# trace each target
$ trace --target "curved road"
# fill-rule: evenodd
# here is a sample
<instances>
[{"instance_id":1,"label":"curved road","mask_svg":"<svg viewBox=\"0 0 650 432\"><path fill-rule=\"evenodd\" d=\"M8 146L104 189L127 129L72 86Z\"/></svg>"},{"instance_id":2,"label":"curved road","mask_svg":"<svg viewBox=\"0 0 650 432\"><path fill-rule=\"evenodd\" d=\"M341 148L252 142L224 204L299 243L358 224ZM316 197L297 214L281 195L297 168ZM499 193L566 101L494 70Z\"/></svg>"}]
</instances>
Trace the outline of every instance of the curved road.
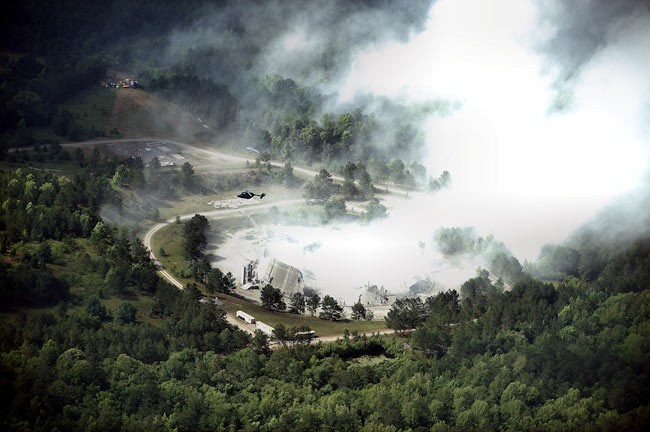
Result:
<instances>
[{"instance_id":1,"label":"curved road","mask_svg":"<svg viewBox=\"0 0 650 432\"><path fill-rule=\"evenodd\" d=\"M294 199L267 203L263 204L249 205L241 208L233 209L223 209L205 212L196 212L180 216L180 220L187 220L191 218L196 214L200 214L207 217L218 218L221 216L225 217L231 215L248 211L269 208L274 206L278 207L282 207L299 203L305 201L302 199ZM164 222L156 224L145 233L143 240L144 245L150 252L152 259L157 260L151 244L152 239L154 234L166 226L175 222L175 218L170 218ZM159 265L159 271L168 281L176 286L180 289L184 289L183 284L176 279L167 272Z\"/></svg>"},{"instance_id":2,"label":"curved road","mask_svg":"<svg viewBox=\"0 0 650 432\"><path fill-rule=\"evenodd\" d=\"M232 155L216 151L208 150L172 140L151 137L149 138L128 138L105 140L93 140L61 144L65 147L75 147L79 146L125 142L145 142L158 141L172 144L189 150L201 152L213 157L243 163L251 159L242 156ZM160 274L167 280L179 289L184 290L183 284L166 271L158 262L151 246L151 242L153 235L168 224L175 223L175 219L170 219L164 222L154 225L145 235L143 241L145 246L150 252L152 258L158 265ZM281 207L295 204L303 201L303 199L295 199L248 206L236 209L225 209L199 213L207 217L213 217L226 216L238 213L277 206ZM252 334L255 330L227 312L226 317L228 322L244 331ZM333 335L316 338L311 342L330 342L342 338L344 335ZM312 176L318 175L318 172L305 168L294 166L294 170ZM397 194L409 194L405 191L390 187L382 187L385 191ZM374 332L360 333L358 335L386 334L393 333L393 330L388 329ZM277 161L270 161L271 165L277 167L283 167L284 163ZM198 213L192 213L181 216L180 220L186 220ZM340 182L344 181L343 177L332 175L332 179ZM360 212L364 210L353 205L347 205L355 211ZM21 150L31 149L26 147Z\"/></svg>"},{"instance_id":3,"label":"curved road","mask_svg":"<svg viewBox=\"0 0 650 432\"><path fill-rule=\"evenodd\" d=\"M183 284L162 267L156 257L152 247L152 238L159 230L170 224L175 223L175 218L170 218L164 222L156 224L145 233L143 240L144 245L148 249L153 260L157 263L160 274L168 281L178 288L184 290ZM293 205L305 201L302 199L296 199L268 203L251 205L236 209L226 209L197 213L207 217L218 218L240 213L267 208L274 206L281 207ZM255 329L254 326L245 323L238 319L230 313L226 313L226 320L232 325L248 333L253 334ZM331 342L343 338L343 334L339 335L333 335L314 338L311 343L326 342ZM387 329L373 332L359 333L359 335L364 335L369 336L375 334L390 334L395 330ZM180 216L180 220L186 220L192 218L197 212ZM361 209L355 208L356 212Z\"/></svg>"}]
</instances>

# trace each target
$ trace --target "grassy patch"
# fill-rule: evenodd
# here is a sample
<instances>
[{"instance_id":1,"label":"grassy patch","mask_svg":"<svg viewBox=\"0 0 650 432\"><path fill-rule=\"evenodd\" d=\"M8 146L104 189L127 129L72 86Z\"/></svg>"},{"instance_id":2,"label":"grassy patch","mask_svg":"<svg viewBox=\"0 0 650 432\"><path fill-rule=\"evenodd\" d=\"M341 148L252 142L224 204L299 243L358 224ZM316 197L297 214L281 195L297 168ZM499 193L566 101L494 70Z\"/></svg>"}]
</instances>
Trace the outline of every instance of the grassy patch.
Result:
<instances>
[{"instance_id":1,"label":"grassy patch","mask_svg":"<svg viewBox=\"0 0 650 432\"><path fill-rule=\"evenodd\" d=\"M11 153L2 161L0 161L0 169L5 169L13 171L19 168L50 171L57 175L72 175L81 171L82 169L77 161L73 161L71 154L69 160L53 160L49 159L47 154L28 150L23 150L18 154ZM66 148L64 151L68 151Z\"/></svg>"},{"instance_id":2,"label":"grassy patch","mask_svg":"<svg viewBox=\"0 0 650 432\"><path fill-rule=\"evenodd\" d=\"M182 256L182 237L184 224L174 224L168 225L160 230L153 236L151 244L153 252L164 268L180 281L184 284L195 281L190 276L190 271L189 264ZM163 256L160 252L161 247L165 253Z\"/></svg>"},{"instance_id":3,"label":"grassy patch","mask_svg":"<svg viewBox=\"0 0 650 432\"><path fill-rule=\"evenodd\" d=\"M226 311L234 314L238 309L254 316L257 320L273 326L281 323L286 326L290 327L307 325L319 336L339 335L343 333L346 328L351 332L355 330L362 332L371 332L387 329L384 321L332 321L322 320L318 318L304 315L298 315L280 312L270 311L257 304L235 297L223 294L217 295L223 303L223 307Z\"/></svg>"},{"instance_id":4,"label":"grassy patch","mask_svg":"<svg viewBox=\"0 0 650 432\"><path fill-rule=\"evenodd\" d=\"M96 295L100 297L100 302L105 306L110 318L120 303L127 301L131 302L137 310L136 317L138 321L160 326L165 321L150 317L152 297L146 295L134 294L124 298L113 295L107 295L103 289L103 276L91 270L88 260L97 260L99 256L91 245L89 240L77 238L73 243L49 240L53 259L45 266L56 277L67 282L70 288L71 300L66 302L66 309L68 313L84 310L88 298ZM46 312L57 314L57 305L30 308L22 307L18 310L2 313L0 317L14 320L21 311L28 316L35 316ZM33 242L23 243L21 250L33 254L38 247L39 243ZM7 260L8 256L0 255L0 259Z\"/></svg>"},{"instance_id":5,"label":"grassy patch","mask_svg":"<svg viewBox=\"0 0 650 432\"><path fill-rule=\"evenodd\" d=\"M107 129L109 117L115 101L116 89L106 88L97 86L81 92L66 102L65 106L73 114L84 130L92 136L103 136L109 134Z\"/></svg>"}]
</instances>

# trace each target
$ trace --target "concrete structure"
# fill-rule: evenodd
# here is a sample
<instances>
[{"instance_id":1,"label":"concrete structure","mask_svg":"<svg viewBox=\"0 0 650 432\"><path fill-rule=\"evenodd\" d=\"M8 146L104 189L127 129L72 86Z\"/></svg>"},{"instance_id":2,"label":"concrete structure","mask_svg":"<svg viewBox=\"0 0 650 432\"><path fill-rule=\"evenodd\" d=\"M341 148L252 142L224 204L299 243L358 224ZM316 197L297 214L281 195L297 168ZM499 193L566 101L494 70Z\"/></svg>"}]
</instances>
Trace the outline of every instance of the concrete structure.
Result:
<instances>
[{"instance_id":1,"label":"concrete structure","mask_svg":"<svg viewBox=\"0 0 650 432\"><path fill-rule=\"evenodd\" d=\"M290 296L297 292L304 293L304 279L302 273L296 268L281 262L274 258L270 260L264 279L264 281L270 284L275 288L280 289L284 295Z\"/></svg>"},{"instance_id":2,"label":"concrete structure","mask_svg":"<svg viewBox=\"0 0 650 432\"><path fill-rule=\"evenodd\" d=\"M246 322L250 324L255 324L256 322L255 318L252 316L242 311L237 311L236 314L237 318L241 319L241 320Z\"/></svg>"},{"instance_id":3,"label":"concrete structure","mask_svg":"<svg viewBox=\"0 0 650 432\"><path fill-rule=\"evenodd\" d=\"M383 286L380 288L375 285L368 284L362 288L364 288L358 300L363 304L367 306L376 306L391 305L395 298L395 296L390 294Z\"/></svg>"},{"instance_id":4,"label":"concrete structure","mask_svg":"<svg viewBox=\"0 0 650 432\"><path fill-rule=\"evenodd\" d=\"M257 272L258 260L250 262L243 267L242 285L246 285L247 283L251 283L258 282Z\"/></svg>"},{"instance_id":5,"label":"concrete structure","mask_svg":"<svg viewBox=\"0 0 650 432\"><path fill-rule=\"evenodd\" d=\"M273 336L273 334L274 328L269 325L257 320L256 325L256 330L259 330L269 336Z\"/></svg>"}]
</instances>

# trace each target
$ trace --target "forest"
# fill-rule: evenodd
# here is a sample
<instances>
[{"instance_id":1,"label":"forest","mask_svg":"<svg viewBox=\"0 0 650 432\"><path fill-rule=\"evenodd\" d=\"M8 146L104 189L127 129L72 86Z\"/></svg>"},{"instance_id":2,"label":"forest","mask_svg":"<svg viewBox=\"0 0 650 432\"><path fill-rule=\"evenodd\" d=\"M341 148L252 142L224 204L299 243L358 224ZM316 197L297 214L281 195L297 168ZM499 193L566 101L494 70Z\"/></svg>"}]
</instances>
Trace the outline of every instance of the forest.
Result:
<instances>
[{"instance_id":1,"label":"forest","mask_svg":"<svg viewBox=\"0 0 650 432\"><path fill-rule=\"evenodd\" d=\"M277 14L244 14L255 1L107 2L68 0L45 8L41 1L0 4L0 161L0 195L0 427L7 431L408 431L563 430L642 431L650 424L650 236L610 243L602 230L585 230L564 244L543 246L538 262L519 262L502 243L463 227L441 227L432 237L437 250L451 257L466 254L484 259L485 265L458 289L396 300L384 320L395 334L369 336L347 331L337 342L312 344L293 335L303 329L278 327L275 340L241 331L228 323L223 309L205 299L205 293L229 293L235 285L232 275L212 268L203 256L208 220L199 214L184 224L182 252L196 281L179 290L161 278L131 219L110 220L101 209L113 208L119 216L136 211L140 220L158 221L158 209L151 204L123 205L134 193L173 197L242 186L245 181L233 174L202 178L188 162L180 170L165 171L155 162L146 167L140 158L119 159L98 151L68 150L59 143L101 136L105 131L86 129L62 103L103 80L110 69L127 68L136 71L144 87L201 117L225 137L245 137L230 145L236 150L251 144L261 152L245 182L300 186L291 161L328 167L304 184L304 198L321 204L328 219L345 212L345 200L370 200L362 222L386 217L386 208L374 197L376 184L389 183L435 193L452 185L449 171L429 175L418 159L423 150L422 119L454 110L453 102L443 101L408 105L379 98L330 110L331 95L319 85L336 81L340 59L375 41L371 22L354 33L342 32L318 48L315 72L296 69L296 77L264 69L257 59L274 53L267 44L291 18L297 2L270 2ZM367 10L391 16L386 31L400 38L422 25L428 1L414 1L395 12L388 0L337 3L316 28L323 30ZM315 315L319 306L297 296L287 305L270 284L263 288L265 308ZM64 164L71 173L14 167L31 159ZM215 37L211 48L181 37L188 26ZM337 300L324 295L321 319L343 319ZM270 158L286 161L284 168L271 172ZM369 319L360 302L352 319ZM220 20L216 31L204 22L217 15ZM345 178L341 186L333 182L331 172ZM27 151L9 152L13 147L31 147Z\"/></svg>"},{"instance_id":2,"label":"forest","mask_svg":"<svg viewBox=\"0 0 650 432\"><path fill-rule=\"evenodd\" d=\"M453 105L445 100L405 106L385 98L365 100L334 112L327 109L332 97L319 88L280 74L259 71L252 66L266 48L267 39L276 35L271 25L254 29L235 2L225 1L220 5L200 0L175 4L144 1L134 8L123 2L104 3L71 1L56 8L44 9L30 1L5 11L0 59L0 95L6 103L0 105L1 152L11 147L47 144L69 140L77 141L117 133L92 126L84 126L82 119L64 105L75 96L94 87L120 70L133 70L142 86L180 105L218 131L221 142L239 149L251 144L270 157L312 163L340 164L351 160L365 163L377 180L412 186L427 180L418 178L423 167L415 162L406 162L405 173L390 173L386 166L393 160L416 161L423 151L422 121L429 116L453 111ZM186 49L176 50L175 31L215 7L224 23L216 29L211 47L190 43ZM354 7L342 1L331 19L373 8L384 11L389 2L360 2ZM409 28L404 19L415 19L415 11L427 2L417 1L402 12L405 16L393 21L397 29ZM322 54L324 63L334 62L344 48L328 47ZM368 42L369 35L350 42L351 47ZM285 19L291 20L291 11L277 5L286 14ZM321 73L335 73L333 66ZM76 25L82 15L84 25ZM110 15L120 18L107 20Z\"/></svg>"},{"instance_id":3,"label":"forest","mask_svg":"<svg viewBox=\"0 0 650 432\"><path fill-rule=\"evenodd\" d=\"M2 174L2 285L3 310L17 312L16 318L0 320L2 419L4 430L342 430L564 430L568 429L639 430L649 419L650 239L638 240L621 253L602 246L597 256L608 257L603 266L581 267L577 275L569 268L555 270L563 276L556 282L540 281L520 271L511 291L491 282L485 269L463 284L459 292L447 291L425 299L405 299L394 303L386 320L398 333L416 328L401 341L350 334L337 343L312 345L301 343L270 351L267 338L251 337L230 327L217 307L199 302L201 295L194 285L181 292L160 279L142 243L123 229L103 222L96 210L102 203L118 199L110 171L97 177L92 173L124 166L101 159L73 180L23 168ZM82 270L74 278L52 272L70 259ZM148 319L136 318L133 302L139 297L149 298ZM120 299L110 311L98 300L109 297ZM25 314L31 307L49 307L48 311ZM462 236L463 230L449 230L446 237Z\"/></svg>"}]
</instances>

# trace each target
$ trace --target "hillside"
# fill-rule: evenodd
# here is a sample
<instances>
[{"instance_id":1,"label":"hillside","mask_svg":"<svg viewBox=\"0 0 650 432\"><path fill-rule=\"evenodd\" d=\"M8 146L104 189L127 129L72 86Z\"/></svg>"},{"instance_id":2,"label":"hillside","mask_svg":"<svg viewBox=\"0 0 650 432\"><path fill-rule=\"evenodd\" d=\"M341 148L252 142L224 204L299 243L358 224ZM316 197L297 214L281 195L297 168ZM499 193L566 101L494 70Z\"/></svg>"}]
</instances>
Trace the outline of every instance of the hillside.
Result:
<instances>
[{"instance_id":1,"label":"hillside","mask_svg":"<svg viewBox=\"0 0 650 432\"><path fill-rule=\"evenodd\" d=\"M186 110L158 95L141 88L137 89L127 89L117 89L113 106L110 113L105 120L105 129L108 133L113 127L119 131L119 135L132 138L147 137L164 137L171 140L181 140L188 143L199 142L204 142L214 139L215 134L201 122ZM126 79L128 74L116 74L119 79Z\"/></svg>"}]
</instances>

